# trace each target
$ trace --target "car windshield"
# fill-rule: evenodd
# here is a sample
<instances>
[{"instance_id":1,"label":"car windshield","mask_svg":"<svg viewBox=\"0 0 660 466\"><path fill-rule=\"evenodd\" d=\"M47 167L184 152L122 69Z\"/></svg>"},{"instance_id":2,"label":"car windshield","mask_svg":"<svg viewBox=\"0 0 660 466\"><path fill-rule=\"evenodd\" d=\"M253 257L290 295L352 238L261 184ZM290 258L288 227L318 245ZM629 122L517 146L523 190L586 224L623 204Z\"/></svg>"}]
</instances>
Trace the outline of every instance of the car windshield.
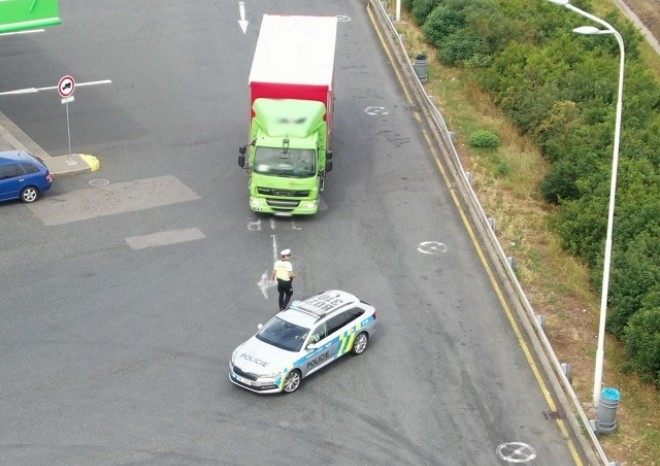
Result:
<instances>
[{"instance_id":1,"label":"car windshield","mask_svg":"<svg viewBox=\"0 0 660 466\"><path fill-rule=\"evenodd\" d=\"M301 178L314 176L316 169L316 151L312 149L297 149L289 148L285 150L283 148L261 147L257 147L256 151L254 168L255 172L263 174L283 176L297 177Z\"/></svg>"},{"instance_id":2,"label":"car windshield","mask_svg":"<svg viewBox=\"0 0 660 466\"><path fill-rule=\"evenodd\" d=\"M256 336L259 340L285 350L298 352L300 350L310 329L290 323L276 316L263 326Z\"/></svg>"}]
</instances>

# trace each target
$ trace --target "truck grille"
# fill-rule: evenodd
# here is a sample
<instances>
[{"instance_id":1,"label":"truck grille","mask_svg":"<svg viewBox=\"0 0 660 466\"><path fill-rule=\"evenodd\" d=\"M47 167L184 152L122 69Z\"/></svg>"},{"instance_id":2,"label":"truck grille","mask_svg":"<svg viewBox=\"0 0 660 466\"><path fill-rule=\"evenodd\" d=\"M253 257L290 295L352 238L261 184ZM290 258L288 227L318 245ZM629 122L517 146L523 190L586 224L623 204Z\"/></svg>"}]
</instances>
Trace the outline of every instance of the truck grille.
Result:
<instances>
[{"instance_id":1,"label":"truck grille","mask_svg":"<svg viewBox=\"0 0 660 466\"><path fill-rule=\"evenodd\" d=\"M291 190L275 188L259 187L258 186L257 190L259 194L264 195L268 195L284 197L290 197L305 198L309 196L309 190Z\"/></svg>"},{"instance_id":2,"label":"truck grille","mask_svg":"<svg viewBox=\"0 0 660 466\"><path fill-rule=\"evenodd\" d=\"M269 206L274 209L292 209L297 208L300 202L296 200L272 199L269 198L265 200Z\"/></svg>"}]
</instances>

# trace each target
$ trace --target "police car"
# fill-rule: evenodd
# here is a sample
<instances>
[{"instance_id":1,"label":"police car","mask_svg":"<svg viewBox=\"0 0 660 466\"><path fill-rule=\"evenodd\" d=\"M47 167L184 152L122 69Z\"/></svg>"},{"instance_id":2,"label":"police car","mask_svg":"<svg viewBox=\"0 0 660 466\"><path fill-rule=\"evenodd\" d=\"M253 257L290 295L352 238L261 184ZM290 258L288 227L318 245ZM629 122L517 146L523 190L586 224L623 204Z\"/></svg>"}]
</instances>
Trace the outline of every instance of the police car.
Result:
<instances>
[{"instance_id":1,"label":"police car","mask_svg":"<svg viewBox=\"0 0 660 466\"><path fill-rule=\"evenodd\" d=\"M289 308L278 313L264 325L259 324L259 331L251 338L236 348L232 354L229 366L229 378L232 383L256 393L292 393L299 388L301 380L350 352L359 355L365 351L369 340L375 331L377 314L374 307L349 293L337 290L329 290L301 301L294 301Z\"/></svg>"}]
</instances>

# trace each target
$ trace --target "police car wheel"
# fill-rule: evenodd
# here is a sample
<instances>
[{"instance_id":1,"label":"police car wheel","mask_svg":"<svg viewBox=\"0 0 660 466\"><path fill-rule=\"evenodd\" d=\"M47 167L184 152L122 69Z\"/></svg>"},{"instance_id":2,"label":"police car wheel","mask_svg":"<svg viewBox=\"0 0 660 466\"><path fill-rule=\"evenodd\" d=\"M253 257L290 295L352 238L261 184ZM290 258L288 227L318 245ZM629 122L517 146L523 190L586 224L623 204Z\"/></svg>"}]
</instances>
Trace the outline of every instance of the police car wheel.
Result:
<instances>
[{"instance_id":1,"label":"police car wheel","mask_svg":"<svg viewBox=\"0 0 660 466\"><path fill-rule=\"evenodd\" d=\"M362 331L355 339L352 351L356 355L360 355L366 350L368 341L368 334Z\"/></svg>"},{"instance_id":2,"label":"police car wheel","mask_svg":"<svg viewBox=\"0 0 660 466\"><path fill-rule=\"evenodd\" d=\"M294 370L289 372L285 379L283 390L286 393L292 393L296 391L299 387L301 382L301 375L298 370Z\"/></svg>"}]
</instances>

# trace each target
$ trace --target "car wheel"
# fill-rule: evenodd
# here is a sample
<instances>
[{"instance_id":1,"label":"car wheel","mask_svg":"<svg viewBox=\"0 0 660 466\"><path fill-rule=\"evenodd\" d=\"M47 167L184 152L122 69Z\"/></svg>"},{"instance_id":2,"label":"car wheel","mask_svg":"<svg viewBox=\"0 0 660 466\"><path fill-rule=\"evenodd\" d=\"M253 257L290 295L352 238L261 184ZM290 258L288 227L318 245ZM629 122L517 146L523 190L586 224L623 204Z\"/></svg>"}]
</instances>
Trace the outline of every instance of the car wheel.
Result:
<instances>
[{"instance_id":1,"label":"car wheel","mask_svg":"<svg viewBox=\"0 0 660 466\"><path fill-rule=\"evenodd\" d=\"M296 391L299 387L302 379L301 374L298 370L291 370L287 375L284 382L283 391L286 393L292 393Z\"/></svg>"},{"instance_id":2,"label":"car wheel","mask_svg":"<svg viewBox=\"0 0 660 466\"><path fill-rule=\"evenodd\" d=\"M355 339L352 351L356 355L360 355L366 350L369 338L367 332L361 332Z\"/></svg>"},{"instance_id":3,"label":"car wheel","mask_svg":"<svg viewBox=\"0 0 660 466\"><path fill-rule=\"evenodd\" d=\"M20 199L22 202L29 203L36 201L39 196L39 192L37 188L33 186L27 186L21 191L20 195Z\"/></svg>"}]
</instances>

